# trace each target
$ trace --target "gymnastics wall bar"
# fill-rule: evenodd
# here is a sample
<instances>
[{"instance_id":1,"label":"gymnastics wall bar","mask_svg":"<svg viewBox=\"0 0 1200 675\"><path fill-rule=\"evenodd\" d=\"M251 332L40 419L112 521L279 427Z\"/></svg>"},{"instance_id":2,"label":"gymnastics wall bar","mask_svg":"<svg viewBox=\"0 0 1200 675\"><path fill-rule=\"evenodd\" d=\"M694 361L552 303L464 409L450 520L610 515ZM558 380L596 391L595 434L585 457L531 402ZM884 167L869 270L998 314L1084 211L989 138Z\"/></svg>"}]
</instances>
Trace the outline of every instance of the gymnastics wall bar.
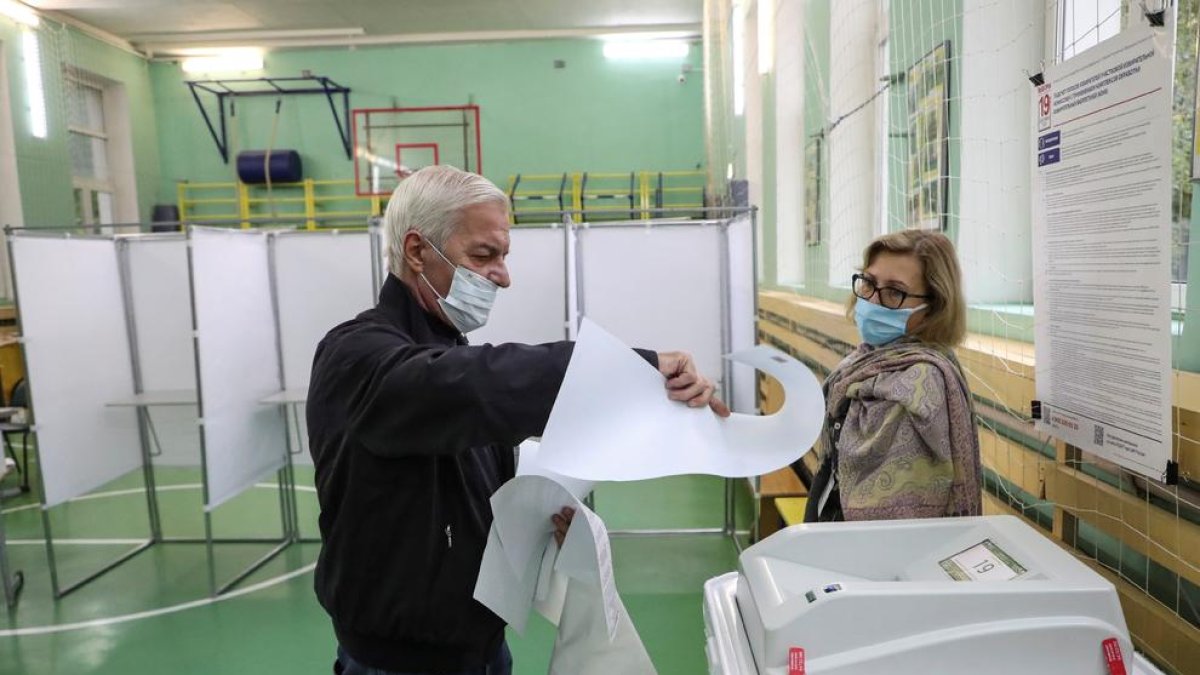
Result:
<instances>
[{"instance_id":1,"label":"gymnastics wall bar","mask_svg":"<svg viewBox=\"0 0 1200 675\"><path fill-rule=\"evenodd\" d=\"M188 86L224 162L229 163L228 116L234 114L234 100L238 97L311 95L320 94L325 96L329 104L347 159L352 159L351 133L349 125L350 113L349 100L350 88L340 85L327 77L310 75L298 77L269 77L242 79L218 79L185 81ZM201 97L202 93L216 97L219 119L216 125ZM335 99L339 94L341 98L341 111L340 115Z\"/></svg>"}]
</instances>

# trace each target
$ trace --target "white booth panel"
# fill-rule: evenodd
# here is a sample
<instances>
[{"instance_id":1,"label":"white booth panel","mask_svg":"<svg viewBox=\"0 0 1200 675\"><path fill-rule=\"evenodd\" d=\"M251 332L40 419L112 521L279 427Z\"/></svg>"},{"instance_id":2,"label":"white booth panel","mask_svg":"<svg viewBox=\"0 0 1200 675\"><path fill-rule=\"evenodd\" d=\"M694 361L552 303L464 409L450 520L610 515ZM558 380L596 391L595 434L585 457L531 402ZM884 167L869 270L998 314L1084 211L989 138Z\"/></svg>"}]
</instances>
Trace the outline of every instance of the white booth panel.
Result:
<instances>
[{"instance_id":1,"label":"white booth panel","mask_svg":"<svg viewBox=\"0 0 1200 675\"><path fill-rule=\"evenodd\" d=\"M192 391L196 390L196 377L186 237L179 235L168 235L161 237L137 237L124 240L129 270L131 308L137 328L137 346L143 392ZM197 407L193 406L154 406L147 408L153 430L152 447L157 439L155 463L173 466L200 466L200 444Z\"/></svg>"},{"instance_id":2,"label":"white booth panel","mask_svg":"<svg viewBox=\"0 0 1200 675\"><path fill-rule=\"evenodd\" d=\"M369 235L365 232L318 231L274 234L274 271L276 283L286 389L307 387L316 346L328 331L374 305L372 286Z\"/></svg>"},{"instance_id":3,"label":"white booth panel","mask_svg":"<svg viewBox=\"0 0 1200 675\"><path fill-rule=\"evenodd\" d=\"M278 392L281 387L268 262L268 234L262 232L192 228L191 269L203 436L209 493L206 508L213 509L283 466L286 456L284 416L278 407L261 405L260 400Z\"/></svg>"},{"instance_id":4,"label":"white booth panel","mask_svg":"<svg viewBox=\"0 0 1200 675\"><path fill-rule=\"evenodd\" d=\"M308 386L316 346L329 330L374 305L371 254L371 235L367 232L331 231L276 233L272 242L284 375L286 389L302 389ZM297 463L312 464L305 439L292 457ZM307 439L303 405L297 405L299 438Z\"/></svg>"},{"instance_id":5,"label":"white booth panel","mask_svg":"<svg viewBox=\"0 0 1200 675\"><path fill-rule=\"evenodd\" d=\"M701 372L716 383L722 378L722 305L721 242L724 236L721 226L710 224L687 224L655 227L592 226L578 231L579 278L582 300L581 313L632 346L660 351L686 351L693 355Z\"/></svg>"},{"instance_id":6,"label":"white booth panel","mask_svg":"<svg viewBox=\"0 0 1200 675\"><path fill-rule=\"evenodd\" d=\"M66 238L19 234L12 238L13 261L32 404L36 420L36 434L46 505L52 507L89 492L141 466L141 449L135 411L127 408L111 408L108 403L129 398L133 392L130 352L116 247L111 239Z\"/></svg>"}]
</instances>

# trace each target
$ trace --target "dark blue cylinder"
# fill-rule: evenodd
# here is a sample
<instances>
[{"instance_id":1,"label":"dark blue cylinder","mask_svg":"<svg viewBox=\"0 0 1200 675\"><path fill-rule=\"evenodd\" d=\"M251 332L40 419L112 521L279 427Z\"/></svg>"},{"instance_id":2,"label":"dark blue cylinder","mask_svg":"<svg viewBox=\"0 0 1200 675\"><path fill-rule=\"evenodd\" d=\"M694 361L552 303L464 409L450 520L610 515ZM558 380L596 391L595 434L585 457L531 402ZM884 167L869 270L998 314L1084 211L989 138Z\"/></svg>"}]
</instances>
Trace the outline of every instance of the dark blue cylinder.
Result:
<instances>
[{"instance_id":1,"label":"dark blue cylinder","mask_svg":"<svg viewBox=\"0 0 1200 675\"><path fill-rule=\"evenodd\" d=\"M270 181L274 183L282 183L299 182L304 178L300 154L296 150L278 149L270 151L269 166ZM244 184L263 184L267 182L266 150L246 150L237 154L237 175Z\"/></svg>"},{"instance_id":2,"label":"dark blue cylinder","mask_svg":"<svg viewBox=\"0 0 1200 675\"><path fill-rule=\"evenodd\" d=\"M180 227L178 223L180 219L180 215L178 206L173 204L157 204L153 207L151 219L152 221L151 232L164 232L179 231Z\"/></svg>"},{"instance_id":3,"label":"dark blue cylinder","mask_svg":"<svg viewBox=\"0 0 1200 675\"><path fill-rule=\"evenodd\" d=\"M154 204L151 219L153 223L167 222L174 223L179 221L179 209L177 205L173 204Z\"/></svg>"}]
</instances>

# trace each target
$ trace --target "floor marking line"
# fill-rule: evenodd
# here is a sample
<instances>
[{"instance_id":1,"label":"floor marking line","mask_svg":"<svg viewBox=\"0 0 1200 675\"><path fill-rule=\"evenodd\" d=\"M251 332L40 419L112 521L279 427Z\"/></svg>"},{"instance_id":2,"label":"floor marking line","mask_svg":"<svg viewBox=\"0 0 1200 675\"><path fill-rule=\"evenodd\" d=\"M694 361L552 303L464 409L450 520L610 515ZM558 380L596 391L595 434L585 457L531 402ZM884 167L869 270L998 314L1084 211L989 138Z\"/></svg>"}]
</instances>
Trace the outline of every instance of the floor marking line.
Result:
<instances>
[{"instance_id":1,"label":"floor marking line","mask_svg":"<svg viewBox=\"0 0 1200 675\"><path fill-rule=\"evenodd\" d=\"M271 587L311 572L316 566L315 562L296 570L214 598L204 598L171 606L134 613L67 624L38 626L25 628L0 630L0 637L17 637L41 635L114 625L183 611L233 599Z\"/></svg>"},{"instance_id":2,"label":"floor marking line","mask_svg":"<svg viewBox=\"0 0 1200 675\"><path fill-rule=\"evenodd\" d=\"M135 539L107 539L97 538L93 539L83 538L65 538L53 540L55 545L137 545L145 544L149 540L145 538ZM44 539L8 539L5 545L43 545L46 543Z\"/></svg>"},{"instance_id":3,"label":"floor marking line","mask_svg":"<svg viewBox=\"0 0 1200 675\"><path fill-rule=\"evenodd\" d=\"M72 503L117 496L144 494L146 488L132 488L84 495L70 500L66 503ZM189 484L166 485L157 487L157 492L164 492L202 489L201 483ZM41 508L41 503L33 503L4 509L0 513L7 514ZM316 492L315 486L297 485L296 490L306 492ZM278 488L278 484L272 483L263 483L253 486L261 488Z\"/></svg>"},{"instance_id":4,"label":"floor marking line","mask_svg":"<svg viewBox=\"0 0 1200 675\"><path fill-rule=\"evenodd\" d=\"M288 581L313 571L317 564L313 562L295 570L225 594L214 598L205 598L160 608L111 617L107 617L65 624L57 624L10 629L0 629L0 638L44 635L114 625L176 613L244 596ZM139 545L145 543L146 539L56 539L54 544L77 545ZM68 501L68 503L111 497L144 494L146 488L132 488L84 495ZM157 491L164 492L201 489L202 485L195 483L157 486ZM44 539L9 539L6 543L10 545L44 545ZM3 514L41 508L41 504L35 503L3 510ZM297 491L316 492L315 487L296 485ZM255 484L259 488L278 488L278 483Z\"/></svg>"},{"instance_id":5,"label":"floor marking line","mask_svg":"<svg viewBox=\"0 0 1200 675\"><path fill-rule=\"evenodd\" d=\"M145 493L145 488L131 488L83 495L72 499L66 503L74 503L110 497L132 495ZM201 483L158 486L157 491L162 492L178 491L201 488ZM34 503L3 510L4 514L41 508L41 503Z\"/></svg>"}]
</instances>

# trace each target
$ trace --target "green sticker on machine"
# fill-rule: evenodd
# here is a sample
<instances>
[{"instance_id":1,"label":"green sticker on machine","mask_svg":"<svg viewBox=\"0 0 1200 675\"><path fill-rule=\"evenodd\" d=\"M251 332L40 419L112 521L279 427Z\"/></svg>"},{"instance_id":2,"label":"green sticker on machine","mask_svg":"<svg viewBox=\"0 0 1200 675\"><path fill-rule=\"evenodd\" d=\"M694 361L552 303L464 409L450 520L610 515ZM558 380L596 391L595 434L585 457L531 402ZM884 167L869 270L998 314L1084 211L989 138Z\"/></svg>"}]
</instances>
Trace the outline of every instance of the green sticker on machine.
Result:
<instances>
[{"instance_id":1,"label":"green sticker on machine","mask_svg":"<svg viewBox=\"0 0 1200 675\"><path fill-rule=\"evenodd\" d=\"M1029 571L990 539L986 539L978 544L940 561L940 565L952 579L959 581L1005 581L1014 579Z\"/></svg>"}]
</instances>

